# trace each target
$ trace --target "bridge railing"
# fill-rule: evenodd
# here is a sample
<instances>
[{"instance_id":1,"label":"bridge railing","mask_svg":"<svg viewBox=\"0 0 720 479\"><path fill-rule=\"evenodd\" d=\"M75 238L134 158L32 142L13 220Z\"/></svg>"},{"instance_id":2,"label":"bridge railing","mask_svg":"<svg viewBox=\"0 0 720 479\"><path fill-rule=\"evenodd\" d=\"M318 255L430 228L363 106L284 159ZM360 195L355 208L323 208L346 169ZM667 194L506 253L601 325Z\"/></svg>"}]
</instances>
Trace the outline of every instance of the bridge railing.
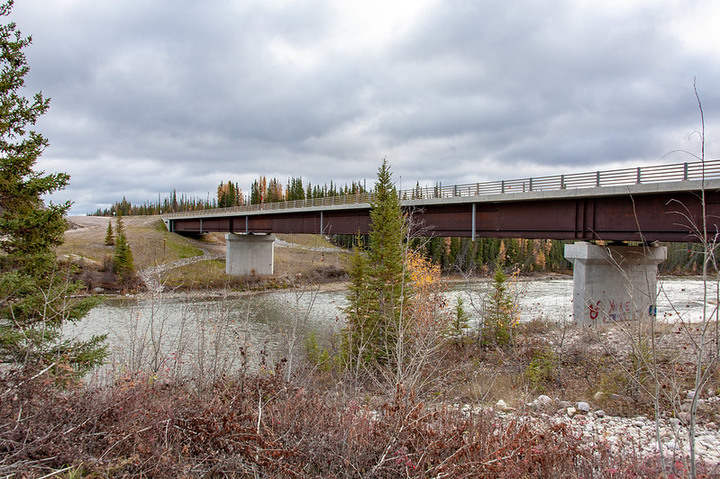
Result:
<instances>
[{"instance_id":1,"label":"bridge railing","mask_svg":"<svg viewBox=\"0 0 720 479\"><path fill-rule=\"evenodd\" d=\"M480 196L558 190L617 186L720 178L720 160L710 160L703 162L693 162L567 174L445 186L440 184L403 190L398 192L401 200L414 200ZM372 201L372 193L356 193L356 194L240 206L207 210L169 213L169 217L193 216L209 212L218 213L268 211L341 205L368 204Z\"/></svg>"}]
</instances>

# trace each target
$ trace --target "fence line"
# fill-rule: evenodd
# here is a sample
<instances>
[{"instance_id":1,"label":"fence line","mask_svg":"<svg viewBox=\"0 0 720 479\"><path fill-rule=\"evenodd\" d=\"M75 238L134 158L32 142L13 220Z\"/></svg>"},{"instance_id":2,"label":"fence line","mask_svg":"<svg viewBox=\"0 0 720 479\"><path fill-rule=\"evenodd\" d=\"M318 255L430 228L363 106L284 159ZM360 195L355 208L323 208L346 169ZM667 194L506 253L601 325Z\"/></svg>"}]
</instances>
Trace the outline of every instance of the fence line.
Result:
<instances>
[{"instance_id":1,"label":"fence line","mask_svg":"<svg viewBox=\"0 0 720 479\"><path fill-rule=\"evenodd\" d=\"M445 186L438 184L428 187L418 187L397 192L401 200L415 200L466 197L571 189L590 188L696 180L720 178L720 160L708 160L703 163L699 161L673 164L567 174ZM221 213L267 211L339 205L368 204L372 201L372 193L356 193L356 194L249 205L172 213L166 215L171 218L195 215L208 212Z\"/></svg>"}]
</instances>

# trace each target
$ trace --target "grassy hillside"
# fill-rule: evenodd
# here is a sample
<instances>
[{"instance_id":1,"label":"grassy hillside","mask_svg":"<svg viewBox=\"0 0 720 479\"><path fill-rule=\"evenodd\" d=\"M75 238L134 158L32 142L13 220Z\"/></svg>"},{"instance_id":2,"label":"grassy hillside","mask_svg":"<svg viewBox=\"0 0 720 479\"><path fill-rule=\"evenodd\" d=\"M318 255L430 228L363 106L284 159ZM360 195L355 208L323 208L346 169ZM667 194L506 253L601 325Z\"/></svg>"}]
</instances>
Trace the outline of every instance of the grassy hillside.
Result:
<instances>
[{"instance_id":1,"label":"grassy hillside","mask_svg":"<svg viewBox=\"0 0 720 479\"><path fill-rule=\"evenodd\" d=\"M214 233L195 238L191 238L168 232L159 216L136 216L123 218L124 227L133 255L136 271L153 271L169 289L203 289L225 287L236 289L276 287L284 287L295 282L320 282L335 281L345 276L349 256L346 250L336 248L319 235L279 235L275 250L275 275L270 278L246 277L228 277L225 273L225 242L223 233ZM59 258L80 265L83 271L81 277L91 288L99 286L106 289L116 289L110 269L114 247L104 245L109 217L73 217L69 219L70 228L66 233L65 242L58 250ZM116 223L113 218L112 223L116 229Z\"/></svg>"}]
</instances>

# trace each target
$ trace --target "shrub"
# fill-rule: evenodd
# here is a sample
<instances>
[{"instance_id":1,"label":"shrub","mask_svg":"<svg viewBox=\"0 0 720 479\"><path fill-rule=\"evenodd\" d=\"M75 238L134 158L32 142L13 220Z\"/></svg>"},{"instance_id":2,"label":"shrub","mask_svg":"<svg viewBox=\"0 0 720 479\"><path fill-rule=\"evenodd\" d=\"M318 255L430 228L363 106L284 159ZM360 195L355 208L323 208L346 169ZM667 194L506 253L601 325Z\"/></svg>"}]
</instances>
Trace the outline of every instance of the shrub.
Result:
<instances>
[{"instance_id":1,"label":"shrub","mask_svg":"<svg viewBox=\"0 0 720 479\"><path fill-rule=\"evenodd\" d=\"M186 383L130 374L104 389L59 391L43 382L17 378L0 379L0 391L15 390L0 403L0 476L36 477L81 469L89 477L347 477L350 470L353 477L393 478L414 477L542 478L547 477L657 477L657 460L638 461L634 457L612 456L608 446L599 439L591 448L568 425L547 423L527 417L502 420L490 412L471 412L451 407L427 407L399 386L394 396L372 408L353 398L346 400L333 399L309 388L296 388L283 381L279 370L272 375L223 377L204 391L196 391Z\"/></svg>"},{"instance_id":2,"label":"shrub","mask_svg":"<svg viewBox=\"0 0 720 479\"><path fill-rule=\"evenodd\" d=\"M514 331L519 322L519 313L517 305L511 293L508 289L507 278L499 263L497 263L491 289L486 301L481 327L481 343L485 346L493 346L503 348L509 348L512 344Z\"/></svg>"},{"instance_id":3,"label":"shrub","mask_svg":"<svg viewBox=\"0 0 720 479\"><path fill-rule=\"evenodd\" d=\"M533 350L530 362L525 371L525 375L534 389L539 392L544 392L546 385L554 381L557 362L557 356L553 351L546 347Z\"/></svg>"},{"instance_id":4,"label":"shrub","mask_svg":"<svg viewBox=\"0 0 720 479\"><path fill-rule=\"evenodd\" d=\"M460 347L465 346L471 342L469 322L470 314L465 310L463 298L458 296L454 309L453 314L448 327L448 337L450 338L450 342Z\"/></svg>"}]
</instances>

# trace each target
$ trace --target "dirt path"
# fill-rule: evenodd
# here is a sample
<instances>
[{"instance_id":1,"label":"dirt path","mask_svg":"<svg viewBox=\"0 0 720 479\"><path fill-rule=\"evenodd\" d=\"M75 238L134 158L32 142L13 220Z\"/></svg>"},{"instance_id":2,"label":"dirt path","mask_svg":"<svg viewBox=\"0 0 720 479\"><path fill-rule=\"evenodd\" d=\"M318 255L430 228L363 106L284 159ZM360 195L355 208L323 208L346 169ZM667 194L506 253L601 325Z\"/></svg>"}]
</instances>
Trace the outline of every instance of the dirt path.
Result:
<instances>
[{"instance_id":1,"label":"dirt path","mask_svg":"<svg viewBox=\"0 0 720 479\"><path fill-rule=\"evenodd\" d=\"M202 255L182 259L138 270L137 275L146 286L149 292L161 292L163 288L160 279L163 273L174 268L212 259L223 259L225 255L225 245L221 242L200 241L188 238L189 242L202 251ZM94 216L73 216L67 218L69 227L65 234L70 236L81 235L87 238L89 243L103 243L107 230L107 226L111 218ZM151 228L158 220L158 216L127 216L123 218L124 227L144 227Z\"/></svg>"}]
</instances>

